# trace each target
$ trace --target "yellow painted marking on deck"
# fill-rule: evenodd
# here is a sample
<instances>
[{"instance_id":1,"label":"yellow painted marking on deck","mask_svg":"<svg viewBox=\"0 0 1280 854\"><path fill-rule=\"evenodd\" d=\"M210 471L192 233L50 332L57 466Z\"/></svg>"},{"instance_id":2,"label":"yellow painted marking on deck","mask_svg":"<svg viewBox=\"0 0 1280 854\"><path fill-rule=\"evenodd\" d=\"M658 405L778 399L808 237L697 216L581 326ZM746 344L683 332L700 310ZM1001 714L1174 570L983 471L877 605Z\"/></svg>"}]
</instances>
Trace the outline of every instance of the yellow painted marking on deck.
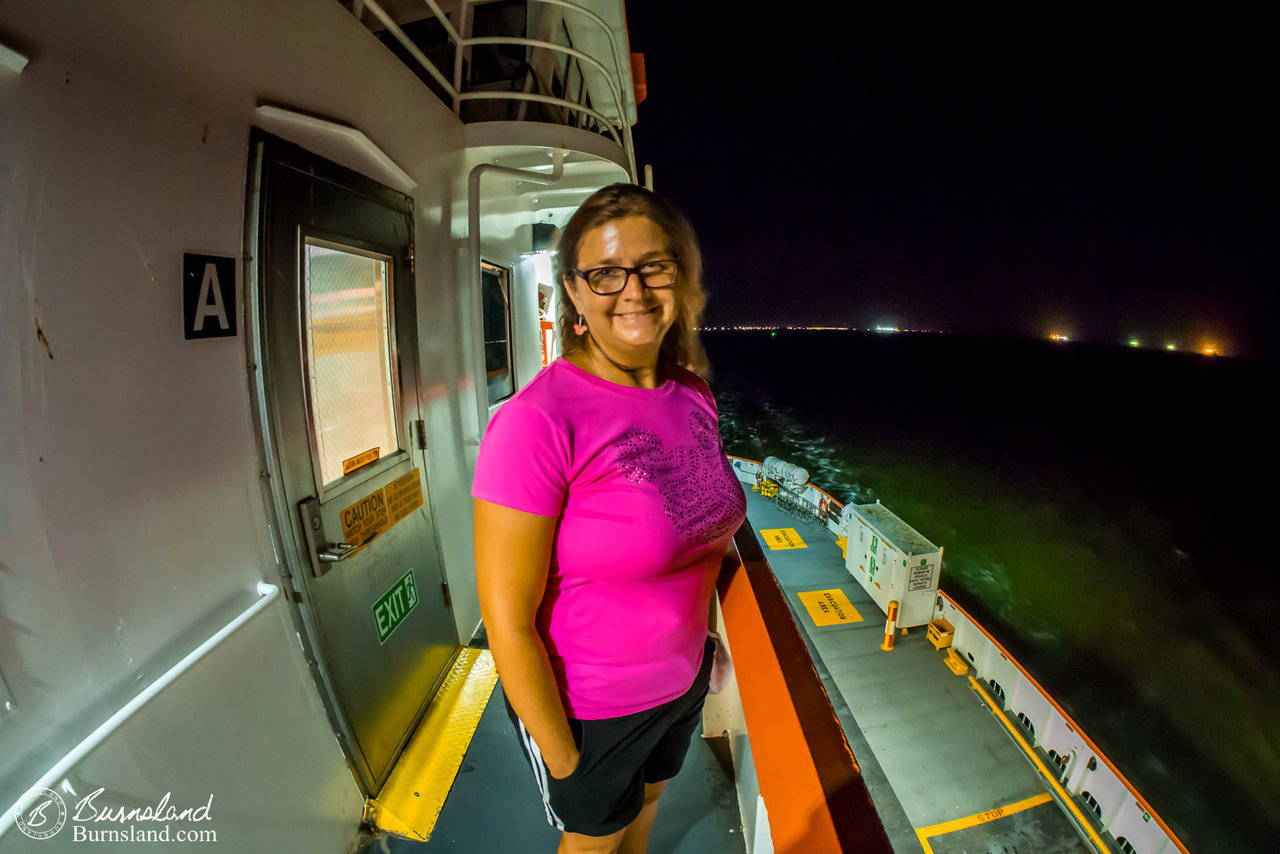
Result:
<instances>
[{"instance_id":1,"label":"yellow painted marking on deck","mask_svg":"<svg viewBox=\"0 0 1280 854\"><path fill-rule=\"evenodd\" d=\"M428 840L498 678L489 650L464 649L458 657L384 787L370 805L372 820L378 829L412 839Z\"/></svg>"},{"instance_id":2,"label":"yellow painted marking on deck","mask_svg":"<svg viewBox=\"0 0 1280 854\"><path fill-rule=\"evenodd\" d=\"M978 814L922 828L916 830L917 835L926 852L933 852L927 841L928 838L986 823L1035 807L1052 800L1052 794L1044 792L1015 803Z\"/></svg>"},{"instance_id":3,"label":"yellow painted marking on deck","mask_svg":"<svg viewBox=\"0 0 1280 854\"><path fill-rule=\"evenodd\" d=\"M864 620L842 590L838 589L809 591L797 593L816 626L825 626L856 623Z\"/></svg>"},{"instance_id":4,"label":"yellow painted marking on deck","mask_svg":"<svg viewBox=\"0 0 1280 854\"><path fill-rule=\"evenodd\" d=\"M764 537L766 545L772 550L796 549L808 547L794 528L782 528L780 529L761 529L760 533Z\"/></svg>"},{"instance_id":5,"label":"yellow painted marking on deck","mask_svg":"<svg viewBox=\"0 0 1280 854\"><path fill-rule=\"evenodd\" d=\"M1075 818L1079 827L1084 828L1091 842L1099 852L1106 852L1110 850L1093 828L1073 800L1062 787L1056 774L1050 772L1020 732L1012 723L974 677L970 675L969 680L972 688L978 693L990 710L1011 734L1017 743L1033 762L1039 772L1058 795L1060 801L1066 805Z\"/></svg>"}]
</instances>

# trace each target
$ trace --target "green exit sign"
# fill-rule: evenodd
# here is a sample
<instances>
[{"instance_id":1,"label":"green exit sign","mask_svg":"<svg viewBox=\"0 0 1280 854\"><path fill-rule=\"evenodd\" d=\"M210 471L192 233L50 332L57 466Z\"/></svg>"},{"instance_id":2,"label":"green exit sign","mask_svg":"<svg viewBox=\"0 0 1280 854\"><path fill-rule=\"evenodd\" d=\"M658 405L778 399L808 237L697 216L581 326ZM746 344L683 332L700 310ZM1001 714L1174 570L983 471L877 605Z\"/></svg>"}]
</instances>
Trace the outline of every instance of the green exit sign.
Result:
<instances>
[{"instance_id":1,"label":"green exit sign","mask_svg":"<svg viewBox=\"0 0 1280 854\"><path fill-rule=\"evenodd\" d=\"M409 570L385 593L371 606L380 644L384 644L393 631L399 626L418 603L419 599L411 570Z\"/></svg>"}]
</instances>

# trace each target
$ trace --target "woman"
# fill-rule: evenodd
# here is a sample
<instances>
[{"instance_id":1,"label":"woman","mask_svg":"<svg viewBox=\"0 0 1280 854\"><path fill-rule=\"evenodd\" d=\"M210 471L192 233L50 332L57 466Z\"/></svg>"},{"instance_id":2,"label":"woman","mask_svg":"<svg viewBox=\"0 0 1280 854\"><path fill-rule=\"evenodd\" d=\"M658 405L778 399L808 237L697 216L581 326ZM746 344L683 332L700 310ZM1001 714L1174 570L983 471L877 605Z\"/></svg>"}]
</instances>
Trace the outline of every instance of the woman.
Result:
<instances>
[{"instance_id":1,"label":"woman","mask_svg":"<svg viewBox=\"0 0 1280 854\"><path fill-rule=\"evenodd\" d=\"M719 443L714 399L698 374L707 365L695 328L703 303L700 251L689 223L665 201L638 186L605 187L586 200L562 232L557 264L563 357L541 372L495 413L482 444L474 484L475 549L481 612L511 714L543 796L549 822L563 831L559 852L644 852L664 782L678 772L700 718L712 659L706 628L715 578L730 538L745 516L745 498Z\"/></svg>"}]
</instances>

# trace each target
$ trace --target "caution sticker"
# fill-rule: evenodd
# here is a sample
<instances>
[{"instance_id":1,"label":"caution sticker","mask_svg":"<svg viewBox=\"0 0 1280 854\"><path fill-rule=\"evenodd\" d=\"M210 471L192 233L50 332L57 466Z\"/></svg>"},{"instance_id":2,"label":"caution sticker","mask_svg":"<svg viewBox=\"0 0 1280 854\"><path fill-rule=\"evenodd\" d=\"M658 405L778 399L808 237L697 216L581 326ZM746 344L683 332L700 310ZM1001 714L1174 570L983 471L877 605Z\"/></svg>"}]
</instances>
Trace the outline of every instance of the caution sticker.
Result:
<instances>
[{"instance_id":1,"label":"caution sticker","mask_svg":"<svg viewBox=\"0 0 1280 854\"><path fill-rule=\"evenodd\" d=\"M423 500L419 469L415 468L342 511L341 518L344 542L362 547L405 518L414 510L422 506Z\"/></svg>"},{"instance_id":2,"label":"caution sticker","mask_svg":"<svg viewBox=\"0 0 1280 854\"><path fill-rule=\"evenodd\" d=\"M820 627L860 622L864 620L842 590L838 589L809 591L800 592L798 596L816 625Z\"/></svg>"},{"instance_id":3,"label":"caution sticker","mask_svg":"<svg viewBox=\"0 0 1280 854\"><path fill-rule=\"evenodd\" d=\"M380 489L342 511L341 518L343 533L343 542L360 546L367 544L389 527L384 490Z\"/></svg>"},{"instance_id":4,"label":"caution sticker","mask_svg":"<svg viewBox=\"0 0 1280 854\"><path fill-rule=\"evenodd\" d=\"M395 525L423 504L423 498L419 473L416 468L386 485L385 490L387 509L391 525Z\"/></svg>"},{"instance_id":5,"label":"caution sticker","mask_svg":"<svg viewBox=\"0 0 1280 854\"><path fill-rule=\"evenodd\" d=\"M772 550L807 548L807 544L803 541L794 528L784 528L780 529L761 529L760 533L764 538L767 545Z\"/></svg>"},{"instance_id":6,"label":"caution sticker","mask_svg":"<svg viewBox=\"0 0 1280 854\"><path fill-rule=\"evenodd\" d=\"M380 448L373 448L348 459L343 461L343 471L344 475L348 474L366 465L379 459L380 455Z\"/></svg>"}]
</instances>

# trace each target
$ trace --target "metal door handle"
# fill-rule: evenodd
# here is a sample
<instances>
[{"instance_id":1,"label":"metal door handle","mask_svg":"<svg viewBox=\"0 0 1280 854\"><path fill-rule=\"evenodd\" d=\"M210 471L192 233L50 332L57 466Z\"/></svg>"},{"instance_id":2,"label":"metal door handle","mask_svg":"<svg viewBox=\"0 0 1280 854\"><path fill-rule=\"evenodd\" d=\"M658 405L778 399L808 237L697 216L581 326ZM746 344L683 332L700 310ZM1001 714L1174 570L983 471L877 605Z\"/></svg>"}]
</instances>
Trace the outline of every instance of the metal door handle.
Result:
<instances>
[{"instance_id":1,"label":"metal door handle","mask_svg":"<svg viewBox=\"0 0 1280 854\"><path fill-rule=\"evenodd\" d=\"M344 560L354 554L359 546L345 543L334 543L318 551L318 557L320 561L327 562L336 562Z\"/></svg>"}]
</instances>

